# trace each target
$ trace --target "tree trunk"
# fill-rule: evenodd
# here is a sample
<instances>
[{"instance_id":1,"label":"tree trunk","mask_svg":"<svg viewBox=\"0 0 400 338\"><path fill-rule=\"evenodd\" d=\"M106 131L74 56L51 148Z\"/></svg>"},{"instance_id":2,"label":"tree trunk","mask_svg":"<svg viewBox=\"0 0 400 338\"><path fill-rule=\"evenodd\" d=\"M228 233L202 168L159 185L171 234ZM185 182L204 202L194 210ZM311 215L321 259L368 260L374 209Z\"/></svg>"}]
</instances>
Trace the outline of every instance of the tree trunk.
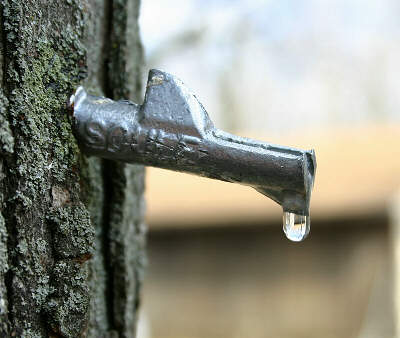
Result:
<instances>
[{"instance_id":1,"label":"tree trunk","mask_svg":"<svg viewBox=\"0 0 400 338\"><path fill-rule=\"evenodd\" d=\"M125 165L82 156L71 131L71 122L66 110L67 99L78 85L83 83L91 93L102 94L115 99L124 98L139 99L141 89L140 76L142 53L137 24L139 0L3 0L1 4L0 67L0 337L134 337L144 256L143 193L144 167Z\"/></svg>"}]
</instances>

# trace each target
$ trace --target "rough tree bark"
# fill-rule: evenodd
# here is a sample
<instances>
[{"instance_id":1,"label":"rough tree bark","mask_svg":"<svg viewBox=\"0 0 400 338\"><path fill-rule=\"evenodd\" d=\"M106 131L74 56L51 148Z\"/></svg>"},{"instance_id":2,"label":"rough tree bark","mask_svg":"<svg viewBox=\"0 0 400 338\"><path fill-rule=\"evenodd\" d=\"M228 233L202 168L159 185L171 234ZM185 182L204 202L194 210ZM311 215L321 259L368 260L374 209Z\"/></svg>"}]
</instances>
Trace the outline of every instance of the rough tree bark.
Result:
<instances>
[{"instance_id":1,"label":"rough tree bark","mask_svg":"<svg viewBox=\"0 0 400 338\"><path fill-rule=\"evenodd\" d=\"M71 131L70 118L66 112L67 98L81 82L94 94L103 94L116 99L124 97L139 100L142 53L137 24L139 0L1 0L0 49L0 300L0 337L134 337L141 279L144 259L143 190L144 171L142 167L128 166L86 157L81 154Z\"/></svg>"}]
</instances>

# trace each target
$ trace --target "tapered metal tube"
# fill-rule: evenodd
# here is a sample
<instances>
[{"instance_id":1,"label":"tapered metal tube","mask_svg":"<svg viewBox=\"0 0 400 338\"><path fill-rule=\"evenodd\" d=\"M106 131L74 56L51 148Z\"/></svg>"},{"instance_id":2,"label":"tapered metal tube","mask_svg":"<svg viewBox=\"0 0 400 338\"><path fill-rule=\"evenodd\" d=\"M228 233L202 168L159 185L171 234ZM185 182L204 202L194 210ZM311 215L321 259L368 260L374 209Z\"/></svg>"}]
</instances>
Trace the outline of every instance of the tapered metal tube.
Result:
<instances>
[{"instance_id":1,"label":"tapered metal tube","mask_svg":"<svg viewBox=\"0 0 400 338\"><path fill-rule=\"evenodd\" d=\"M75 133L85 153L109 159L158 167L246 185L250 186L281 204L284 210L308 216L311 192L314 180L316 165L314 152L278 146L232 135L215 128L203 107L183 83L171 75L157 70L150 70L145 99L142 105L126 101L113 101L107 98L88 95L81 86L70 101L73 110Z\"/></svg>"}]
</instances>

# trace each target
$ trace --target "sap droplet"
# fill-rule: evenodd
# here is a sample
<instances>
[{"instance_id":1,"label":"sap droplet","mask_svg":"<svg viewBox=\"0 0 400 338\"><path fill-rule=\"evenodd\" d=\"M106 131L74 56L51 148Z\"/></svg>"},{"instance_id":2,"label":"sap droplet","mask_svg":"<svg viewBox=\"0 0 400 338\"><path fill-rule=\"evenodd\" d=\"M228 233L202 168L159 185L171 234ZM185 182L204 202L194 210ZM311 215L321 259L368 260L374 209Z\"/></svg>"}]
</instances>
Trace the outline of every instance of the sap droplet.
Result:
<instances>
[{"instance_id":1,"label":"sap droplet","mask_svg":"<svg viewBox=\"0 0 400 338\"><path fill-rule=\"evenodd\" d=\"M283 212L283 230L287 238L292 241L298 242L304 240L310 232L310 217L289 212Z\"/></svg>"}]
</instances>

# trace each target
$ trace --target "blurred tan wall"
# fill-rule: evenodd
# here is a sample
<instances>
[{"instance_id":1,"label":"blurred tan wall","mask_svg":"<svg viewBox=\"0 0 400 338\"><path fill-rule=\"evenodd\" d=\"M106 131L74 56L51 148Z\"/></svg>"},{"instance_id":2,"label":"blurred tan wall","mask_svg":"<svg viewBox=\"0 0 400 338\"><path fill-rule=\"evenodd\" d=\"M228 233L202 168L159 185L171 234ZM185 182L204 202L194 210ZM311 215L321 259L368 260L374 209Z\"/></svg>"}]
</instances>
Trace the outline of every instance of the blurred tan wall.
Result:
<instances>
[{"instance_id":1,"label":"blurred tan wall","mask_svg":"<svg viewBox=\"0 0 400 338\"><path fill-rule=\"evenodd\" d=\"M311 237L302 243L291 243L283 238L278 225L270 228L256 227L224 229L161 231L149 234L149 267L145 284L143 312L146 316L150 331L149 337L166 338L262 338L266 337L283 338L339 338L362 337L360 333L374 332L376 338L393 337L393 328L390 280L388 270L389 256L386 219L360 220L322 224L313 228ZM367 312L374 310L377 314L374 329L366 327ZM379 300L370 305L372 295Z\"/></svg>"}]
</instances>

